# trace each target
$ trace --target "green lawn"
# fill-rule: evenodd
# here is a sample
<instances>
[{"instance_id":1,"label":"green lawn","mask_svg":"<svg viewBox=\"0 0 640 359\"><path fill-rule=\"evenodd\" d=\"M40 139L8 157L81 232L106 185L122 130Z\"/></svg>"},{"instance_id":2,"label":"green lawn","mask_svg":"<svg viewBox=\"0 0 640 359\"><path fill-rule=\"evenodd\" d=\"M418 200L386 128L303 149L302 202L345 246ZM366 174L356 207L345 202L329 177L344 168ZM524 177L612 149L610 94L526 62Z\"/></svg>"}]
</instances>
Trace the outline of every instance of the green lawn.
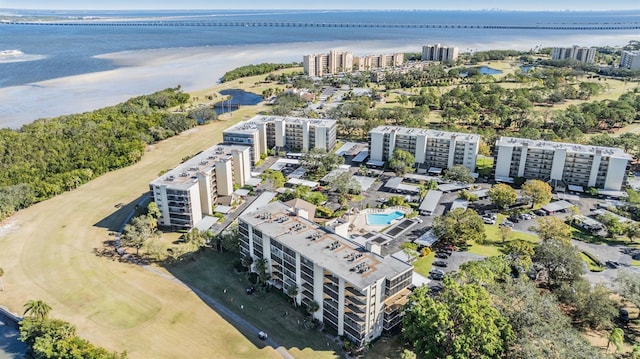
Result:
<instances>
[{"instance_id":1,"label":"green lawn","mask_svg":"<svg viewBox=\"0 0 640 359\"><path fill-rule=\"evenodd\" d=\"M468 252L486 256L496 256L502 254L501 249L504 244L502 240L499 225L506 216L501 214L499 214L495 225L484 224L487 239L484 244L473 243L468 249ZM506 242L513 240L523 240L534 243L538 243L539 239L537 235L518 231L511 231L507 238Z\"/></svg>"},{"instance_id":2,"label":"green lawn","mask_svg":"<svg viewBox=\"0 0 640 359\"><path fill-rule=\"evenodd\" d=\"M488 176L491 174L492 166L493 168L494 158L492 157L478 156L476 164L478 174L481 176Z\"/></svg>"},{"instance_id":3,"label":"green lawn","mask_svg":"<svg viewBox=\"0 0 640 359\"><path fill-rule=\"evenodd\" d=\"M414 271L426 277L428 277L430 272L432 268L432 264L434 260L435 256L435 252L432 252L428 255L418 259L417 261L413 263L414 267Z\"/></svg>"},{"instance_id":4,"label":"green lawn","mask_svg":"<svg viewBox=\"0 0 640 359\"><path fill-rule=\"evenodd\" d=\"M583 242L595 244L614 245L623 245L633 247L640 248L640 243L631 243L627 237L619 237L609 238L596 235L586 231L573 227L571 228L572 234L572 238Z\"/></svg>"},{"instance_id":5,"label":"green lawn","mask_svg":"<svg viewBox=\"0 0 640 359\"><path fill-rule=\"evenodd\" d=\"M632 266L635 266L640 267L640 260L632 260L631 263Z\"/></svg>"},{"instance_id":6,"label":"green lawn","mask_svg":"<svg viewBox=\"0 0 640 359\"><path fill-rule=\"evenodd\" d=\"M240 315L255 326L265 331L275 340L286 348L296 358L336 358L340 350L335 344L326 338L325 334L313 329L307 329L304 322L310 318L303 308L294 308L290 299L284 293L274 288L271 292L246 295L246 289L250 284L246 277L246 273L236 273L231 266L236 254L208 251L195 255L193 260L188 260L166 268L172 273L183 281L201 290Z\"/></svg>"}]
</instances>

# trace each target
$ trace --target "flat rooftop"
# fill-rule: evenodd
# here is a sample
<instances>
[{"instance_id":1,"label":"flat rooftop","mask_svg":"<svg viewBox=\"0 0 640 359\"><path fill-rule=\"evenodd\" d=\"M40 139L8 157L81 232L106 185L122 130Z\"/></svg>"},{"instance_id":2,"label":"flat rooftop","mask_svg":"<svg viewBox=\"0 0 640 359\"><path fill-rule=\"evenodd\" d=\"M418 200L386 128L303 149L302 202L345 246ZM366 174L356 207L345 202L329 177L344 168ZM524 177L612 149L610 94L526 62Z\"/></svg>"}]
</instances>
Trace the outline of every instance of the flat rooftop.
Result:
<instances>
[{"instance_id":1,"label":"flat rooftop","mask_svg":"<svg viewBox=\"0 0 640 359\"><path fill-rule=\"evenodd\" d=\"M291 211L290 207L281 202L273 202L258 211L241 215L240 219L250 224L261 232L283 244L361 290L366 287L383 278L392 278L411 269L411 265L390 256L383 257L367 251L360 245L329 231L306 219L297 216Z\"/></svg>"},{"instance_id":2,"label":"flat rooftop","mask_svg":"<svg viewBox=\"0 0 640 359\"><path fill-rule=\"evenodd\" d=\"M429 138L451 139L454 137L457 139L472 142L476 142L480 140L480 135L476 134L443 131L437 130L391 126L386 126L379 126L371 130L370 133L394 133L397 135L412 136L425 135Z\"/></svg>"},{"instance_id":3,"label":"flat rooftop","mask_svg":"<svg viewBox=\"0 0 640 359\"><path fill-rule=\"evenodd\" d=\"M632 160L632 156L619 148L596 146L576 144L571 143L555 142L539 140L533 140L520 138L508 137L502 136L496 142L496 146L511 147L519 147L526 146L529 148L552 150L561 149L565 149L569 152L587 154L594 154L599 151L606 156Z\"/></svg>"},{"instance_id":4,"label":"flat rooftop","mask_svg":"<svg viewBox=\"0 0 640 359\"><path fill-rule=\"evenodd\" d=\"M197 173L208 173L213 170L217 162L229 160L234 151L243 151L250 147L237 145L225 145L217 144L205 150L179 165L151 182L152 185L165 185L172 188L185 190L197 183Z\"/></svg>"},{"instance_id":5,"label":"flat rooftop","mask_svg":"<svg viewBox=\"0 0 640 359\"><path fill-rule=\"evenodd\" d=\"M268 116L262 115L258 115L248 120L237 123L237 124L224 130L223 133L243 133L250 134L256 132L258 124L265 124L274 123L277 121L283 121L288 124L291 124L308 122L310 126L331 128L336 125L336 121L329 119L314 119L294 117Z\"/></svg>"}]
</instances>

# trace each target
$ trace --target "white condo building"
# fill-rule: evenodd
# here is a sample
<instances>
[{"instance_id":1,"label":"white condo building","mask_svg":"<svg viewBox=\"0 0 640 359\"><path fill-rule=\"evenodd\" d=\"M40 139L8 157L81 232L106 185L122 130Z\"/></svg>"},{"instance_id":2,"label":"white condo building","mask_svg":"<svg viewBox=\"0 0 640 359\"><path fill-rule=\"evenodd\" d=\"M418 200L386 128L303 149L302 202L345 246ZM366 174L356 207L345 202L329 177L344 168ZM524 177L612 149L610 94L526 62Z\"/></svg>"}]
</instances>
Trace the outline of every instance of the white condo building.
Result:
<instances>
[{"instance_id":1,"label":"white condo building","mask_svg":"<svg viewBox=\"0 0 640 359\"><path fill-rule=\"evenodd\" d=\"M312 54L303 56L303 63L304 73L311 77L321 77L327 74L335 74L343 72L352 72L354 58L352 52L341 52L333 50L326 54Z\"/></svg>"},{"instance_id":2,"label":"white condo building","mask_svg":"<svg viewBox=\"0 0 640 359\"><path fill-rule=\"evenodd\" d=\"M557 60L572 59L584 63L593 63L595 58L596 48L592 47L584 47L574 46L569 48L557 47L553 48L551 55L552 60Z\"/></svg>"},{"instance_id":3,"label":"white condo building","mask_svg":"<svg viewBox=\"0 0 640 359\"><path fill-rule=\"evenodd\" d=\"M496 141L494 169L496 181L503 181L510 182L517 177L528 179L537 179L556 184L564 184L586 188L591 187L608 190L620 191L625 183L628 169L632 156L617 148L603 147L506 137L502 137Z\"/></svg>"},{"instance_id":4,"label":"white condo building","mask_svg":"<svg viewBox=\"0 0 640 359\"><path fill-rule=\"evenodd\" d=\"M394 54L372 55L360 57L354 57L354 69L360 71L373 70L377 69L381 69L398 66L402 65L404 61L404 53L396 53Z\"/></svg>"},{"instance_id":5,"label":"white condo building","mask_svg":"<svg viewBox=\"0 0 640 359\"><path fill-rule=\"evenodd\" d=\"M620 67L633 70L640 70L640 51L623 51L621 56L620 63Z\"/></svg>"},{"instance_id":6,"label":"white condo building","mask_svg":"<svg viewBox=\"0 0 640 359\"><path fill-rule=\"evenodd\" d=\"M250 148L246 146L215 145L190 159L150 183L150 190L161 213L159 220L159 225L179 229L189 229L196 225L206 215L211 215L214 207L222 197L231 196L234 191L233 184L243 186L251 174Z\"/></svg>"},{"instance_id":7,"label":"white condo building","mask_svg":"<svg viewBox=\"0 0 640 359\"><path fill-rule=\"evenodd\" d=\"M416 165L422 169L438 168L443 169L458 165L462 165L473 172L475 171L477 154L480 142L480 136L476 134L460 133L424 129L389 126L379 126L369 131L369 148L371 164L380 166L390 159L395 149L399 148L409 152L415 157Z\"/></svg>"},{"instance_id":8,"label":"white condo building","mask_svg":"<svg viewBox=\"0 0 640 359\"><path fill-rule=\"evenodd\" d=\"M251 147L251 163L259 162L261 154L266 154L268 149L284 149L289 151L304 152L316 148L331 150L335 147L337 128L336 121L328 119L314 119L290 117L266 116L259 115L249 120L237 124L223 131L223 142L230 144L245 145Z\"/></svg>"},{"instance_id":9,"label":"white condo building","mask_svg":"<svg viewBox=\"0 0 640 359\"><path fill-rule=\"evenodd\" d=\"M413 269L410 264L390 256L383 257L370 250L380 252L377 244L367 245L368 249L304 218L304 211L297 215L295 210L280 202L273 202L256 212L243 214L239 218L239 234L241 253L250 256L255 260L266 259L271 284L287 293L289 288L296 287L298 292L293 298L298 304L307 305L314 301L320 306L312 316L359 345L377 338L385 331L391 331L399 327L402 317L402 309L410 292L408 288L412 281Z\"/></svg>"},{"instance_id":10,"label":"white condo building","mask_svg":"<svg viewBox=\"0 0 640 359\"><path fill-rule=\"evenodd\" d=\"M422 47L422 61L455 61L458 57L458 47L451 47L443 46L439 43L434 45L427 45Z\"/></svg>"}]
</instances>

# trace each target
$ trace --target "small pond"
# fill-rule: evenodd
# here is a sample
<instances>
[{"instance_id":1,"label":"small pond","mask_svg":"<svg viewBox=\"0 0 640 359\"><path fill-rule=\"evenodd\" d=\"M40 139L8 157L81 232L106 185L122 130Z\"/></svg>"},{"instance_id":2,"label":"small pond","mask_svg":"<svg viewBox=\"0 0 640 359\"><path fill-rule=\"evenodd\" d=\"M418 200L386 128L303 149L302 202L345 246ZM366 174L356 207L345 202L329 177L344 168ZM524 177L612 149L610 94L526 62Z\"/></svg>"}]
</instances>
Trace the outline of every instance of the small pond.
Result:
<instances>
[{"instance_id":1,"label":"small pond","mask_svg":"<svg viewBox=\"0 0 640 359\"><path fill-rule=\"evenodd\" d=\"M230 96L230 100L227 100L219 102L214 105L214 108L218 114L227 113L236 110L240 106L246 106L255 105L261 102L263 99L262 97L253 93L244 91L239 89L228 89L220 91L220 94L224 96Z\"/></svg>"}]
</instances>

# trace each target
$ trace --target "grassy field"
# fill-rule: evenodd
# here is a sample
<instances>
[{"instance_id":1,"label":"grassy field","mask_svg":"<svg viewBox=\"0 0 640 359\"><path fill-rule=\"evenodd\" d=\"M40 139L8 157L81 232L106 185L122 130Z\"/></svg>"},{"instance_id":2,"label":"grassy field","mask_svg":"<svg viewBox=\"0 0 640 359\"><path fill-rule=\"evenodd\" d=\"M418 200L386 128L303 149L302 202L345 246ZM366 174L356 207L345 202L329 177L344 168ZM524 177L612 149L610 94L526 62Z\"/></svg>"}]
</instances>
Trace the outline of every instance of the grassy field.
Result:
<instances>
[{"instance_id":1,"label":"grassy field","mask_svg":"<svg viewBox=\"0 0 640 359\"><path fill-rule=\"evenodd\" d=\"M604 268L603 266L597 263L592 259L583 251L579 253L582 259L587 265L589 271L594 272L601 272L605 269Z\"/></svg>"},{"instance_id":2,"label":"grassy field","mask_svg":"<svg viewBox=\"0 0 640 359\"><path fill-rule=\"evenodd\" d=\"M174 167L186 156L207 148L221 139L222 130L234 123L248 118L261 109L245 107L238 112L225 116L225 120L192 129L178 136L148 147L142 160L135 165L106 174L76 189L21 211L3 223L4 233L0 238L0 264L4 269L4 291L0 292L0 303L16 313L22 313L22 304L31 299L42 299L53 307L52 316L66 320L77 326L80 335L111 350L126 350L131 358L176 358L180 357L235 358L276 358L280 356L271 348L260 348L240 333L204 303L190 290L140 267L94 255L94 249L103 247L104 242L113 238L108 235L109 229L117 228L140 195L148 190L148 183L156 177L160 170ZM131 203L120 210L113 207L119 203Z\"/></svg>"},{"instance_id":3,"label":"grassy field","mask_svg":"<svg viewBox=\"0 0 640 359\"><path fill-rule=\"evenodd\" d=\"M499 227L499 225L506 216L499 214L495 225L491 225L485 224L485 232L488 239L482 244L474 243L468 248L468 252L486 256L494 256L502 254L501 249L506 242L514 240L523 240L534 243L538 243L539 239L536 235L530 233L515 231L511 231L507 238L507 241L503 243Z\"/></svg>"},{"instance_id":4,"label":"grassy field","mask_svg":"<svg viewBox=\"0 0 640 359\"><path fill-rule=\"evenodd\" d=\"M245 273L236 273L232 267L232 261L237 255L229 253L222 254L211 251L195 255L194 259L166 268L172 273L186 283L194 286L222 303L241 315L255 326L267 332L270 337L286 347L295 358L334 358L340 350L326 335L314 329L307 329L304 324L305 319L309 317L302 308L295 309L292 305L291 300L278 290L266 293L256 293L248 296L245 291L250 285Z\"/></svg>"}]
</instances>

